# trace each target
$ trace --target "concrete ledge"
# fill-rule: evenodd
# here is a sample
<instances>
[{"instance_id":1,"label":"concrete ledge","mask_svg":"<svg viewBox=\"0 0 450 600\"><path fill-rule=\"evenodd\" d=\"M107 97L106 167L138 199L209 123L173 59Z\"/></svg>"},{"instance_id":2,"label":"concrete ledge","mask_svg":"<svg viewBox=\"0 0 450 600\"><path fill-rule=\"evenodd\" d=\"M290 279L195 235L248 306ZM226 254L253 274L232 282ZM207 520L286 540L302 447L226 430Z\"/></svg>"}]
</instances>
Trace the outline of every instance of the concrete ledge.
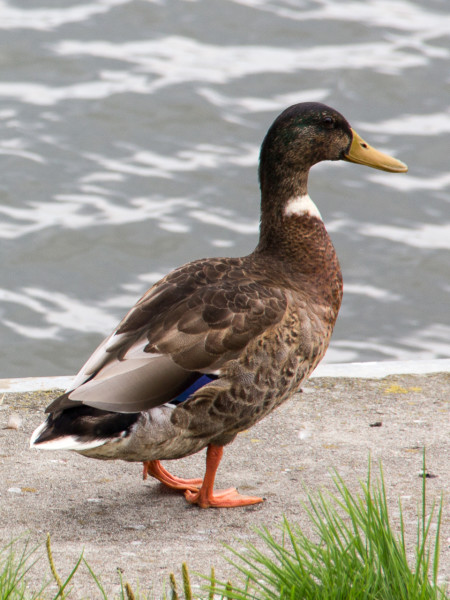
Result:
<instances>
[{"instance_id":1,"label":"concrete ledge","mask_svg":"<svg viewBox=\"0 0 450 600\"><path fill-rule=\"evenodd\" d=\"M51 390L56 389L66 389L70 384L73 379L73 376L57 376L53 377L36 377L18 378L0 379L0 393L20 393Z\"/></svg>"},{"instance_id":2,"label":"concrete ledge","mask_svg":"<svg viewBox=\"0 0 450 600\"><path fill-rule=\"evenodd\" d=\"M377 379L392 375L425 374L450 372L450 358L448 359L440 359L416 361L389 361L357 363L329 364L319 365L310 378L321 378L325 377L338 378L352 378ZM57 389L67 389L74 377L74 376L39 377L0 379L0 393L19 393Z\"/></svg>"},{"instance_id":3,"label":"concrete ledge","mask_svg":"<svg viewBox=\"0 0 450 600\"><path fill-rule=\"evenodd\" d=\"M379 379L391 375L417 375L437 373L445 373L450 372L450 358L448 359L416 360L402 361L389 361L356 363L329 364L319 365L310 378L318 377L345 378Z\"/></svg>"}]
</instances>

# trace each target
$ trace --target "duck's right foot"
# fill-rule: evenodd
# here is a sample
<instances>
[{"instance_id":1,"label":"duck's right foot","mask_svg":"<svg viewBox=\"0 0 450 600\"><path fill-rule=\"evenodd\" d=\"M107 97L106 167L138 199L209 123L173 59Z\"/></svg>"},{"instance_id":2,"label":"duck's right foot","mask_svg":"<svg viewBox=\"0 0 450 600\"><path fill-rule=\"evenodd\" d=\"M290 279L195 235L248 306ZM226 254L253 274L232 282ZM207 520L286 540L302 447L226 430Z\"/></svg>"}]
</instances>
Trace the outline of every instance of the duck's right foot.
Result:
<instances>
[{"instance_id":1,"label":"duck's right foot","mask_svg":"<svg viewBox=\"0 0 450 600\"><path fill-rule=\"evenodd\" d=\"M204 480L200 479L187 479L179 478L171 474L164 468L159 460L143 461L143 478L144 480L150 475L168 487L172 489L184 491L198 492Z\"/></svg>"}]
</instances>

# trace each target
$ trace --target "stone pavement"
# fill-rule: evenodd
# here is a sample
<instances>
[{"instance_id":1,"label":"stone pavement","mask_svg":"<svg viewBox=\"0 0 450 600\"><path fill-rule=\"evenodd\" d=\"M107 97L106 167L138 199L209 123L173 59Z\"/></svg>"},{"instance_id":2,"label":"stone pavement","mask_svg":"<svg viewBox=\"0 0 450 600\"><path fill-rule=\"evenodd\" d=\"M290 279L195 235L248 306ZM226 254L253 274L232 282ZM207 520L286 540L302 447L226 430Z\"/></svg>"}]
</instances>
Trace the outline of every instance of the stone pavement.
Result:
<instances>
[{"instance_id":1,"label":"stone pavement","mask_svg":"<svg viewBox=\"0 0 450 600\"><path fill-rule=\"evenodd\" d=\"M0 539L2 545L26 531L34 544L42 542L50 531L56 565L62 576L67 576L83 549L85 558L101 579L108 594L118 592L118 568L133 586L138 582L141 590L153 589L155 599L162 597L162 588L171 571L180 572L181 563L186 560L191 570L207 574L213 564L218 578L237 580L236 572L224 559L224 542L240 550L249 541L261 545L253 528L267 526L275 533L283 515L309 532L310 524L302 504L309 492L333 490L333 468L353 491L358 491L359 481L366 480L370 455L373 476L379 474L378 463L382 462L387 494L394 524L398 516L398 499L402 501L408 540L414 544L421 493L422 451L426 448L428 503L444 498L440 572L443 579L450 580L450 421L449 417L450 373L394 375L379 379L313 378L305 384L303 391L249 431L244 432L226 449L217 479L218 488L236 486L242 493L266 497L263 504L245 508L202 510L186 503L182 495L166 489L154 480L141 481L141 464L94 461L73 453L30 450L28 444L30 433L43 419L43 410L56 392L6 393L0 397ZM181 477L201 477L204 469L204 451L197 455L165 465ZM71 599L101 597L84 566L75 577ZM43 557L29 576L40 582L45 575L51 579ZM19 429L7 429L16 420L21 422Z\"/></svg>"}]
</instances>

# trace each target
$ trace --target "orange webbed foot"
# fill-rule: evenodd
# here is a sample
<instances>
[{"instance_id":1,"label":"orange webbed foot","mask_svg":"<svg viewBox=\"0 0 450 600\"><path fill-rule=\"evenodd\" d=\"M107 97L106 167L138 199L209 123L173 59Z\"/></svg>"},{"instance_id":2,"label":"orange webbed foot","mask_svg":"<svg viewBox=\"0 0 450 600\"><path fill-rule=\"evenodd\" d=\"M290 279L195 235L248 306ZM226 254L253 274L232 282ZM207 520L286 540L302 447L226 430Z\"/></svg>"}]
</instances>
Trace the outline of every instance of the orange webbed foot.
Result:
<instances>
[{"instance_id":1,"label":"orange webbed foot","mask_svg":"<svg viewBox=\"0 0 450 600\"><path fill-rule=\"evenodd\" d=\"M265 499L258 497L246 496L239 494L235 488L231 488L224 490L219 490L213 493L206 493L205 489L202 488L196 492L188 490L185 491L185 497L188 502L192 504L196 504L202 508L228 508L246 506L263 502Z\"/></svg>"},{"instance_id":2,"label":"orange webbed foot","mask_svg":"<svg viewBox=\"0 0 450 600\"><path fill-rule=\"evenodd\" d=\"M202 508L216 507L217 508L227 508L245 506L251 505L263 502L263 498L240 495L235 488L231 488L214 492L214 484L216 472L223 455L223 447L210 444L207 449L206 470L201 488L197 490L185 490L185 499L190 503L195 504Z\"/></svg>"},{"instance_id":3,"label":"orange webbed foot","mask_svg":"<svg viewBox=\"0 0 450 600\"><path fill-rule=\"evenodd\" d=\"M143 461L143 478L145 479L150 475L172 489L184 491L185 497L188 502L192 504L196 504L202 508L226 508L246 506L261 503L265 499L258 497L246 496L239 494L235 488L231 488L214 492L214 484L216 472L223 455L223 447L210 444L207 449L206 466L206 470L204 479L182 479L175 476L168 472L161 464L159 460Z\"/></svg>"},{"instance_id":4,"label":"orange webbed foot","mask_svg":"<svg viewBox=\"0 0 450 600\"><path fill-rule=\"evenodd\" d=\"M172 489L184 491L198 492L199 489L203 482L203 479L184 479L174 476L164 468L158 460L151 461L143 461L143 479L145 480L149 474L168 487Z\"/></svg>"}]
</instances>

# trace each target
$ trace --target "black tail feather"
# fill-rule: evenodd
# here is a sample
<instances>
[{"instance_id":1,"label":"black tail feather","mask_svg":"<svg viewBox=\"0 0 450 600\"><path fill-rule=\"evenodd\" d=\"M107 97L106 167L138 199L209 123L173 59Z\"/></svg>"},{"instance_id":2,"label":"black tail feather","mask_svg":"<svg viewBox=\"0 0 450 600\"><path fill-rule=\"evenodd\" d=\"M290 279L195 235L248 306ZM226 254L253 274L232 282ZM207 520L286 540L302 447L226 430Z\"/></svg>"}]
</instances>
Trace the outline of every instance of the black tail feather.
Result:
<instances>
[{"instance_id":1,"label":"black tail feather","mask_svg":"<svg viewBox=\"0 0 450 600\"><path fill-rule=\"evenodd\" d=\"M140 413L117 413L108 411L104 411L77 403L79 405L66 409L62 412L50 414L46 423L46 427L34 442L35 445L67 436L73 436L85 442L102 439L108 439L120 437L125 437L129 434L131 426L136 422L139 417Z\"/></svg>"}]
</instances>

